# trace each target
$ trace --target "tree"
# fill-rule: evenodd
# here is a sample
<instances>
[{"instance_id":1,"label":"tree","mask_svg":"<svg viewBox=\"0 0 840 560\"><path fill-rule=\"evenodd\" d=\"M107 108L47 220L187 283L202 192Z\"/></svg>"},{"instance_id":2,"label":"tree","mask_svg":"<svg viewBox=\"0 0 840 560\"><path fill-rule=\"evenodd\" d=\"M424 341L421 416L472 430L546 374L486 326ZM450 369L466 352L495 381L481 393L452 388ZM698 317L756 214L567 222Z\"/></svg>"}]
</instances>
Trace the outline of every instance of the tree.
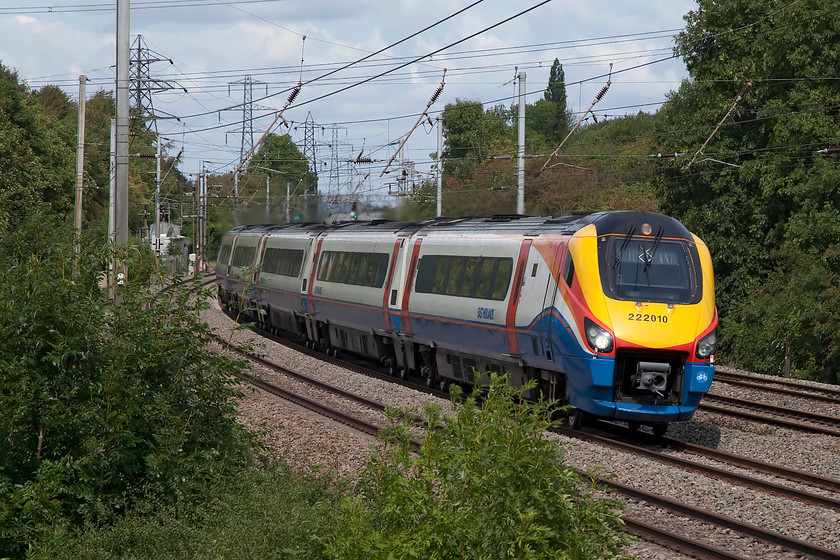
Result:
<instances>
[{"instance_id":1,"label":"tree","mask_svg":"<svg viewBox=\"0 0 840 560\"><path fill-rule=\"evenodd\" d=\"M533 146L534 151L545 150L552 151L559 141L557 137L558 122L557 117L557 107L555 103L544 99L540 99L533 104L526 105L526 150Z\"/></svg>"},{"instance_id":2,"label":"tree","mask_svg":"<svg viewBox=\"0 0 840 560\"><path fill-rule=\"evenodd\" d=\"M565 74L562 65L556 57L551 68L547 87L544 94L544 99L549 102L554 103L554 113L555 117L552 131L551 129L553 139L559 142L565 136L569 129L570 123L570 116L567 106L567 98L565 82Z\"/></svg>"},{"instance_id":3,"label":"tree","mask_svg":"<svg viewBox=\"0 0 840 560\"><path fill-rule=\"evenodd\" d=\"M248 163L247 170L261 176L276 174L282 175L285 180L290 181L293 194L304 194L314 187L315 182L309 171L309 163L289 134L279 135L271 133L264 138L255 154Z\"/></svg>"},{"instance_id":4,"label":"tree","mask_svg":"<svg viewBox=\"0 0 840 560\"><path fill-rule=\"evenodd\" d=\"M662 110L661 152L686 152L686 159L665 161L657 186L663 210L680 219L707 242L715 262L722 330L722 357L748 342L735 340L753 332L743 312L748 302L768 288L775 290L797 290L796 286L767 283L773 272L791 262L815 264L840 251L840 230L837 209L840 205L840 169L830 157L816 153L821 148L840 144L840 84L826 79L840 64L840 14L816 0L805 0L779 8L772 0L699 0L698 9L686 15L687 27L677 38L677 50L686 62L691 79L684 82ZM739 92L744 94L731 115L716 132L716 125L734 103ZM818 376L824 367L816 362L802 371L809 376ZM790 333L794 347L807 343L804 333ZM784 345L775 344L774 358L779 365L783 360ZM800 310L810 296L789 298ZM696 153L708 138L709 142L702 154ZM744 368L755 362L741 362Z\"/></svg>"},{"instance_id":5,"label":"tree","mask_svg":"<svg viewBox=\"0 0 840 560\"><path fill-rule=\"evenodd\" d=\"M495 108L486 113L481 102L456 100L455 104L446 104L442 116L446 144L443 163L444 173L458 179L465 179L475 165L483 162L496 151L501 152L512 146L510 132L506 124L509 118L508 114Z\"/></svg>"},{"instance_id":6,"label":"tree","mask_svg":"<svg viewBox=\"0 0 840 560\"><path fill-rule=\"evenodd\" d=\"M24 85L19 83L17 74L0 64L0 163L0 234L19 227L40 211L48 210L66 215L72 214L73 204L73 172L74 152L67 142L68 129L60 125L60 120L66 113L66 96L50 89L51 114L45 111L38 97L30 93Z\"/></svg>"}]
</instances>

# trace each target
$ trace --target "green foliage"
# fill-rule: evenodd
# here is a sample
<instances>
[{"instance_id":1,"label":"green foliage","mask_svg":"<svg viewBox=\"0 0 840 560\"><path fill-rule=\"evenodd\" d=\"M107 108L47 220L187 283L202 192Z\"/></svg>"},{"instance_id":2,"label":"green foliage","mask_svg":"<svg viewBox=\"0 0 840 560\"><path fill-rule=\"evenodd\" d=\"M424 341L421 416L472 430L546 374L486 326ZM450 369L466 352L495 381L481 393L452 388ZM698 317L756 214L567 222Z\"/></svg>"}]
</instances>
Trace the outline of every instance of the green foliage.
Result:
<instances>
[{"instance_id":1,"label":"green foliage","mask_svg":"<svg viewBox=\"0 0 840 560\"><path fill-rule=\"evenodd\" d=\"M544 172L531 174L528 178L530 187L526 194L531 203L546 214L567 214L575 211L620 210L659 211L659 207L653 187L656 176L646 155L655 149L655 124L658 117L643 113L592 123L577 129ZM536 160L534 164L538 170L544 161Z\"/></svg>"},{"instance_id":2,"label":"green foliage","mask_svg":"<svg viewBox=\"0 0 840 560\"><path fill-rule=\"evenodd\" d=\"M137 560L180 560L186 558L222 559L257 558L309 559L319 558L318 546L311 537L328 522L318 504L331 499L328 481L300 475L281 465L262 469L243 469L238 476L207 487L202 504L197 510L189 512L154 501L143 502L122 520L112 526L90 529L80 537L70 534L61 535L39 547L30 556L30 560L120 560L128 557Z\"/></svg>"},{"instance_id":3,"label":"green foliage","mask_svg":"<svg viewBox=\"0 0 840 560\"><path fill-rule=\"evenodd\" d=\"M280 135L270 133L262 140L257 151L248 164L248 170L262 177L266 175L280 175L283 183L290 182L292 196L308 193L315 188L315 179L309 172L309 165L306 158L288 134Z\"/></svg>"},{"instance_id":4,"label":"green foliage","mask_svg":"<svg viewBox=\"0 0 840 560\"><path fill-rule=\"evenodd\" d=\"M109 520L141 496L157 496L165 503L176 503L203 490L234 467L249 463L252 440L235 420L235 392L230 375L242 365L209 350L209 329L198 314L207 305L193 296L187 285L150 295L132 272L138 267L131 250L124 254L129 271L128 282L117 290L122 301L118 307L105 297L99 283L103 264L111 258L107 248L83 249L74 268L73 244L55 239L72 239L72 234L59 224L42 216L33 225L5 238L1 252L0 279L5 291L0 305L0 406L5 411L0 417L0 555L20 556L25 546L57 528Z\"/></svg>"},{"instance_id":5,"label":"green foliage","mask_svg":"<svg viewBox=\"0 0 840 560\"><path fill-rule=\"evenodd\" d=\"M322 537L328 558L355 559L444 559L561 558L568 559L621 558L620 550L627 538L619 529L621 523L614 502L593 500L592 489L573 471L561 465L562 451L556 442L543 438L549 406L526 404L504 378L493 375L482 403L473 394L460 403L453 397L453 413L442 415L439 406L429 404L425 411L427 429L418 455L413 455L409 440L414 414L389 412L390 428L382 435L386 443L367 463L357 482L355 494L342 501L335 526Z\"/></svg>"},{"instance_id":6,"label":"green foliage","mask_svg":"<svg viewBox=\"0 0 840 560\"><path fill-rule=\"evenodd\" d=\"M545 151L551 153L563 138L559 136L558 128L563 125L558 124L558 110L556 102L541 99L531 105L526 105L526 151L541 152Z\"/></svg>"},{"instance_id":7,"label":"green foliage","mask_svg":"<svg viewBox=\"0 0 840 560\"><path fill-rule=\"evenodd\" d=\"M567 106L567 96L565 82L565 75L562 64L560 64L559 59L555 58L550 71L549 81L544 96L544 100L554 104L554 125L552 131L551 138L559 142L565 137L570 127L571 115Z\"/></svg>"},{"instance_id":8,"label":"green foliage","mask_svg":"<svg viewBox=\"0 0 840 560\"><path fill-rule=\"evenodd\" d=\"M782 263L797 262L797 270L814 271L840 247L836 210L840 205L840 173L833 158L816 153L822 147L840 145L840 84L829 78L840 62L840 14L816 0L805 0L780 7L773 0L700 0L697 10L686 15L687 29L678 36L678 50L686 62L692 79L683 83L661 112L662 152L686 152L688 158L664 162L657 190L663 210L679 219L706 241L714 257L722 328L722 358L743 357L749 344L754 343L756 314L751 302L780 288L775 272ZM827 356L815 353L801 374L814 378L823 370ZM798 290L802 302L812 301L824 287L807 282ZM750 79L752 83L733 113L713 136L713 131ZM793 348L809 348L807 329L783 334L793 340ZM769 332L757 344L758 349L776 345ZM712 135L707 147L688 168L688 161ZM833 323L820 329L840 330L840 324ZM779 328L788 329L796 322L785 321ZM777 364L762 371L777 371Z\"/></svg>"},{"instance_id":9,"label":"green foliage","mask_svg":"<svg viewBox=\"0 0 840 560\"><path fill-rule=\"evenodd\" d=\"M30 93L24 84L19 83L17 74L0 64L0 234L13 230L28 221L33 214L46 210L67 215L73 212L73 166L74 158L72 144L67 143L68 128L62 125L62 118L66 117L65 98L51 89L49 94L40 98ZM47 112L41 104L42 100L52 109Z\"/></svg>"},{"instance_id":10,"label":"green foliage","mask_svg":"<svg viewBox=\"0 0 840 560\"><path fill-rule=\"evenodd\" d=\"M428 181L423 181L405 201L400 205L394 208L386 208L383 213L384 219L401 220L422 220L434 218L436 213L437 199L437 187L436 182Z\"/></svg>"},{"instance_id":11,"label":"green foliage","mask_svg":"<svg viewBox=\"0 0 840 560\"><path fill-rule=\"evenodd\" d=\"M509 115L496 109L486 112L480 102L456 100L455 104L447 104L442 115L447 148L444 154L443 165L444 173L458 179L466 178L474 166L512 146L511 130L506 125Z\"/></svg>"},{"instance_id":12,"label":"green foliage","mask_svg":"<svg viewBox=\"0 0 840 560\"><path fill-rule=\"evenodd\" d=\"M753 370L780 375L784 372L785 355L789 347L792 377L817 379L830 383L840 383L840 333L836 327L840 322L840 278L838 274L838 256L836 252L827 260L817 260L798 252L781 256L778 270L771 273L766 282L752 292L749 301L744 304L732 326L731 357L739 366Z\"/></svg>"}]
</instances>

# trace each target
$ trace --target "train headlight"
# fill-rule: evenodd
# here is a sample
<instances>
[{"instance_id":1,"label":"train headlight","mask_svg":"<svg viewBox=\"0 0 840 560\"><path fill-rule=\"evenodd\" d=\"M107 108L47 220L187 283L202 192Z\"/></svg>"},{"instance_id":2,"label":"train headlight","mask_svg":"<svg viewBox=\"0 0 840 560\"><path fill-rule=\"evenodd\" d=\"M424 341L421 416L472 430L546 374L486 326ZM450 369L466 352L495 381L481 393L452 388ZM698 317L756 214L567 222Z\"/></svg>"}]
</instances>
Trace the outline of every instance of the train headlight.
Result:
<instances>
[{"instance_id":1,"label":"train headlight","mask_svg":"<svg viewBox=\"0 0 840 560\"><path fill-rule=\"evenodd\" d=\"M597 353L601 352L606 353L611 352L613 347L613 339L612 335L589 319L585 317L584 322L584 328L588 345Z\"/></svg>"},{"instance_id":2,"label":"train headlight","mask_svg":"<svg viewBox=\"0 0 840 560\"><path fill-rule=\"evenodd\" d=\"M699 359L711 359L715 354L717 350L717 338L716 329L714 329L698 341L696 349L696 357Z\"/></svg>"}]
</instances>

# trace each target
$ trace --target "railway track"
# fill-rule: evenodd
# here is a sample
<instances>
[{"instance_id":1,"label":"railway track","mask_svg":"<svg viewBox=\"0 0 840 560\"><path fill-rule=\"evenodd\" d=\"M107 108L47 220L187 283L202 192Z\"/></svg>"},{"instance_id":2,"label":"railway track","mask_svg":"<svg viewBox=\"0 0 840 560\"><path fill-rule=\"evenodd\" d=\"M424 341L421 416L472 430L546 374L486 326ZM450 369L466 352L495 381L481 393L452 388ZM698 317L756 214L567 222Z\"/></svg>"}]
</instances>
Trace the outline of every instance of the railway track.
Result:
<instances>
[{"instance_id":1,"label":"railway track","mask_svg":"<svg viewBox=\"0 0 840 560\"><path fill-rule=\"evenodd\" d=\"M690 516L698 522L726 528L760 541L773 544L809 558L839 560L840 553L802 540L788 537L714 512L702 510L691 504L681 503L659 494L613 481L603 480L598 482L627 497L666 509L675 515ZM624 447L624 452L636 454L702 475L724 480L795 500L820 508L840 510L840 498L823 496L742 475L737 475L723 469L701 465L659 450L652 450L643 446L618 442L612 439L576 432L571 435L577 438L586 437L612 447ZM626 530L633 534L680 552L702 558L739 559L743 557L726 551L713 544L705 544L695 539L651 524L644 519L625 515ZM376 434L380 427L375 424L341 412L310 399L292 394L252 375L248 382L341 423L368 434ZM384 411L385 405L367 398L320 382L305 375L262 358L248 355L247 358L284 375L288 375L377 411ZM840 488L840 482L818 477L808 481L791 471L784 474L775 474L805 484L814 484L836 491ZM302 351L345 367L347 363L304 348ZM381 372L371 372L369 368L351 364L353 370L379 377L389 377ZM416 389L441 397L440 391L411 385ZM691 453L703 453L692 448Z\"/></svg>"},{"instance_id":2,"label":"railway track","mask_svg":"<svg viewBox=\"0 0 840 560\"><path fill-rule=\"evenodd\" d=\"M745 399L730 397L707 392L697 409L776 425L795 430L840 437L840 418L822 414Z\"/></svg>"},{"instance_id":3,"label":"railway track","mask_svg":"<svg viewBox=\"0 0 840 560\"><path fill-rule=\"evenodd\" d=\"M840 404L840 388L828 387L817 387L803 383L801 381L789 379L760 377L732 371L722 371L718 369L715 374L715 381L741 387L771 392L784 395L803 398L835 404Z\"/></svg>"}]
</instances>

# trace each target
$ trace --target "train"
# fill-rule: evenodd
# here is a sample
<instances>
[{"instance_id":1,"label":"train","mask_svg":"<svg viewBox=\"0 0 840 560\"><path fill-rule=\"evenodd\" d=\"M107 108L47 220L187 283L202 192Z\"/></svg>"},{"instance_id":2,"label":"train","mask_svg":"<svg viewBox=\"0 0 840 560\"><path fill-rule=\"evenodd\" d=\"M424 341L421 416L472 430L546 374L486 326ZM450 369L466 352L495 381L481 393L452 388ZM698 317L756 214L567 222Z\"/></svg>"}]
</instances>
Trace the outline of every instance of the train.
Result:
<instances>
[{"instance_id":1,"label":"train","mask_svg":"<svg viewBox=\"0 0 840 560\"><path fill-rule=\"evenodd\" d=\"M223 235L215 267L219 303L270 332L298 337L309 346L330 354L349 353L381 362L392 376L421 378L428 386L469 385L489 372L504 374L517 388L535 380L525 397L550 399L569 406L568 423L575 429L589 416L627 422L633 430L647 424L657 436L665 433L670 422L689 420L713 381L718 323L711 256L704 242L673 217L650 212L608 211L558 216L504 216L439 218L423 221L351 221L335 223L239 226Z\"/></svg>"}]
</instances>

